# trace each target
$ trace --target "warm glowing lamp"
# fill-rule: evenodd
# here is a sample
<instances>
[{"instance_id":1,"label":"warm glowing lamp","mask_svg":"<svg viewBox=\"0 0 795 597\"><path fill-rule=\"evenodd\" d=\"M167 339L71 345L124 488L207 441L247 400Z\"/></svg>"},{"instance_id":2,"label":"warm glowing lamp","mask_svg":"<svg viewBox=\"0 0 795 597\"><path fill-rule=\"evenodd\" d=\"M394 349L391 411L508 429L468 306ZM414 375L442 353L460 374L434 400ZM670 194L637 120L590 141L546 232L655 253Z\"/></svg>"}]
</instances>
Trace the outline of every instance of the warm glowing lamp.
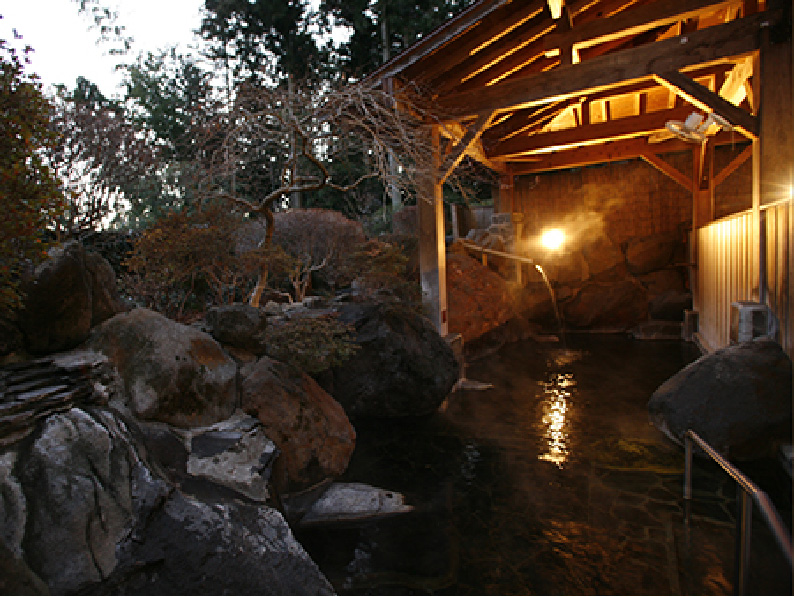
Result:
<instances>
[{"instance_id":1,"label":"warm glowing lamp","mask_svg":"<svg viewBox=\"0 0 795 597\"><path fill-rule=\"evenodd\" d=\"M559 249L565 241L565 233L559 229L549 229L542 234L541 239L541 243L544 248L551 250Z\"/></svg>"}]
</instances>

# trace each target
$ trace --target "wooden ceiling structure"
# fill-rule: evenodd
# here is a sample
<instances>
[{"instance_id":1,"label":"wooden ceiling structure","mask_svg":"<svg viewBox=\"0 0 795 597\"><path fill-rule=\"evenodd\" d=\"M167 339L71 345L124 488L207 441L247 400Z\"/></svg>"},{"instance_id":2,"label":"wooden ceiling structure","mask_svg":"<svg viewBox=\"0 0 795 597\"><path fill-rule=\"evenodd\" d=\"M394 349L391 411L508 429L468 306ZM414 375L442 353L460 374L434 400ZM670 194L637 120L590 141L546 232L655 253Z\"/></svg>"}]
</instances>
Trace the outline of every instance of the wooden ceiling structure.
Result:
<instances>
[{"instance_id":1,"label":"wooden ceiling structure","mask_svg":"<svg viewBox=\"0 0 795 597\"><path fill-rule=\"evenodd\" d=\"M692 111L713 112L728 120L741 136L752 138L758 134L752 83L754 53L759 47L760 32L782 19L782 10L768 10L766 0L570 0L495 0L478 2L367 77L370 81L390 79L395 86L417 88L444 121L441 133L467 154L500 173L532 173L689 149L693 146L673 138L665 125L670 120L683 121ZM737 137L718 133L715 144L737 142Z\"/></svg>"},{"instance_id":2,"label":"wooden ceiling structure","mask_svg":"<svg viewBox=\"0 0 795 597\"><path fill-rule=\"evenodd\" d=\"M445 294L443 277L444 231L440 210L441 184L466 154L502 175L500 211L511 211L513 176L636 158L641 158L694 193L694 224L699 225L711 220L711 189L751 156L760 136L760 49L774 28L791 27L791 0L480 0L369 75L364 81L418 93L435 114L434 134L438 140L438 175L431 193L438 201L420 209L421 246L437 248L425 251L423 287L432 294ZM710 125L706 142L696 144L679 139L666 124L684 122L693 111L704 117L712 113L732 128ZM750 146L719 173L711 168L711 151L716 145L746 142ZM676 170L661 155L690 150L694 156L692 176ZM440 330L446 330L445 296L436 320ZM768 67L768 78L777 76Z\"/></svg>"}]
</instances>

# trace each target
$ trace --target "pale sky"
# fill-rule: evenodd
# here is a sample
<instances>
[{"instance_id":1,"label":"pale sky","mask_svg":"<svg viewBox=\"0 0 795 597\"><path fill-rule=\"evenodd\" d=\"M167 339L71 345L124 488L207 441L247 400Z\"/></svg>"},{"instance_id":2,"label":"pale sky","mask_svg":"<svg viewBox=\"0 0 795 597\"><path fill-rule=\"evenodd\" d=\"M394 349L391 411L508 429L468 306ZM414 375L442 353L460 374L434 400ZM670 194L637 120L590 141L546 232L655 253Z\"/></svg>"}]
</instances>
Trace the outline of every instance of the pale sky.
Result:
<instances>
[{"instance_id":1,"label":"pale sky","mask_svg":"<svg viewBox=\"0 0 795 597\"><path fill-rule=\"evenodd\" d=\"M23 42L35 49L26 72L37 72L45 86L63 83L70 89L74 88L77 76L83 76L98 85L105 95L112 96L120 92L121 76L113 70L118 61L133 61L140 52L155 51L177 44L186 54L190 45L197 42L191 31L200 27L202 0L100 0L101 4L116 9L119 14L117 23L126 27L126 34L135 38L129 57L108 56L106 45L97 43L99 31L91 28L90 16L78 14L79 5L73 0L0 0L0 38L13 42L13 27L23 36Z\"/></svg>"}]
</instances>

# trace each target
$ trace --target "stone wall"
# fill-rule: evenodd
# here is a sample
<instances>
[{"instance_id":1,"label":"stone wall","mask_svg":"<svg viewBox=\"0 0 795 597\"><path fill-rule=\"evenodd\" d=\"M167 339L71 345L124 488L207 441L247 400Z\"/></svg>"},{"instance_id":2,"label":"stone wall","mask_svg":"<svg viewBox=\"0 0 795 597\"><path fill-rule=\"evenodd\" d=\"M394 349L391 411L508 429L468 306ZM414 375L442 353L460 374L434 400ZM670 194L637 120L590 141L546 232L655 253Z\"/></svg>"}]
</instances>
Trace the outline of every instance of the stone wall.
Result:
<instances>
[{"instance_id":1,"label":"stone wall","mask_svg":"<svg viewBox=\"0 0 795 597\"><path fill-rule=\"evenodd\" d=\"M615 244L619 245L630 239L664 233L672 233L688 229L692 221L692 193L641 159L635 159L594 166L557 171L536 175L516 176L515 181L516 210L525 214L523 227L526 236L531 236L546 227L558 226L589 227L603 226L603 231ZM719 218L751 207L751 161L749 158L715 189L715 217ZM747 147L738 136L738 144L715 148L714 171L716 175ZM663 155L663 159L689 178L693 176L693 158L690 152Z\"/></svg>"},{"instance_id":2,"label":"stone wall","mask_svg":"<svg viewBox=\"0 0 795 597\"><path fill-rule=\"evenodd\" d=\"M533 236L546 227L563 227L575 238L579 232L604 232L617 246L631 238L676 231L683 224L689 227L692 217L692 196L688 191L640 159L575 169L552 172L539 175L519 176L515 178L515 197L517 210L525 214L523 227L526 236ZM690 155L669 156L670 163L688 175L692 167Z\"/></svg>"}]
</instances>

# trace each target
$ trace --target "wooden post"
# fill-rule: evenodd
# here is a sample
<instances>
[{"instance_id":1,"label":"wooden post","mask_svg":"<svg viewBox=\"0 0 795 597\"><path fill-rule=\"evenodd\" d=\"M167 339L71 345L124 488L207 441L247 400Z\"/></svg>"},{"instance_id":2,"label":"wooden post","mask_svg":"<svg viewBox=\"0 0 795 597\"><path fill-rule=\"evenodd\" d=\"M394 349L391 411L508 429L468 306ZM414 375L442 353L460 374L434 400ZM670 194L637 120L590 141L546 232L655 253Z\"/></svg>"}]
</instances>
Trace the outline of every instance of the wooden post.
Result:
<instances>
[{"instance_id":1,"label":"wooden post","mask_svg":"<svg viewBox=\"0 0 795 597\"><path fill-rule=\"evenodd\" d=\"M437 124L432 127L433 159L432 175L429 175L422 196L418 198L419 248L420 271L424 310L442 337L448 334L447 307L445 230L442 191L442 184L439 179L439 171L441 164L440 131Z\"/></svg>"},{"instance_id":2,"label":"wooden post","mask_svg":"<svg viewBox=\"0 0 795 597\"><path fill-rule=\"evenodd\" d=\"M714 152L713 148L707 141L693 149L693 228L696 229L705 225L714 219L714 181L713 172Z\"/></svg>"}]
</instances>

